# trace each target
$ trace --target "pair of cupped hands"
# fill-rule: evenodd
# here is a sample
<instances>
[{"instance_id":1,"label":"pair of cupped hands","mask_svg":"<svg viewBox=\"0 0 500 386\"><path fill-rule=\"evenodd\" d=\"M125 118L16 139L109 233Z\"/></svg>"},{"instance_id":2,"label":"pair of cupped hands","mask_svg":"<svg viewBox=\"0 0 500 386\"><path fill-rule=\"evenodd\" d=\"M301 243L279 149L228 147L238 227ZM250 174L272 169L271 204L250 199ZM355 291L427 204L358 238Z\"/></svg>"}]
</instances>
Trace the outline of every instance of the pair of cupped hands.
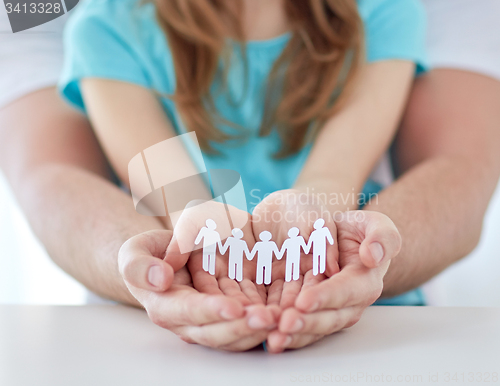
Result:
<instances>
[{"instance_id":1,"label":"pair of cupped hands","mask_svg":"<svg viewBox=\"0 0 500 386\"><path fill-rule=\"evenodd\" d=\"M267 351L274 353L304 347L326 336L356 324L365 309L379 298L383 289L383 280L391 261L401 250L401 237L394 223L384 214L368 211L351 211L325 216L325 207L314 197L298 202L299 191L287 190L271 194L255 208L252 216L245 212L213 202L185 210L177 221L173 232L168 230L154 230L134 236L123 245L119 253L119 270L130 292L143 306L154 323L175 333L184 341L230 351L244 351L266 342ZM301 255L300 280L288 282L284 281L286 259L273 260L271 285L255 285L256 259L243 262L243 281L239 282L228 277L228 255L217 255L215 277L202 269L202 249L194 249L194 240L209 217L219 225L227 222L228 214L235 224L242 224L243 238L251 250L262 230L270 231L279 249L291 227L298 227L306 242L313 229L313 223L319 217L323 218L335 241L333 245L327 245L327 266L325 274L312 275L312 255ZM223 239L230 235L230 229L218 229Z\"/></svg>"}]
</instances>

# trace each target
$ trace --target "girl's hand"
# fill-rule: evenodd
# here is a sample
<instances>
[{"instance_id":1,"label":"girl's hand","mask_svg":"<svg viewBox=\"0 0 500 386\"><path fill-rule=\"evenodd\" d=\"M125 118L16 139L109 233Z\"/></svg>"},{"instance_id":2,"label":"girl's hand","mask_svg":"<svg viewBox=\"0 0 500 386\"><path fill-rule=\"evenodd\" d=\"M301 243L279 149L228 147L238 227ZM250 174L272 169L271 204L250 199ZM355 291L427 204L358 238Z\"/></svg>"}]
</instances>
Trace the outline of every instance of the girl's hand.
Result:
<instances>
[{"instance_id":1,"label":"girl's hand","mask_svg":"<svg viewBox=\"0 0 500 386\"><path fill-rule=\"evenodd\" d=\"M257 345L266 339L270 328L275 328L279 315L277 307L267 307L263 304L245 305L241 295L233 296L217 292L214 286L218 286L216 281L208 284L205 293L195 288L187 267L182 267L174 273L172 266L163 260L167 249L171 245L172 231L156 230L137 235L128 240L122 247L119 254L119 268L125 282L131 293L143 306L154 323L175 333L187 342L200 344L215 348L233 351L244 351Z\"/></svg>"},{"instance_id":2,"label":"girl's hand","mask_svg":"<svg viewBox=\"0 0 500 386\"><path fill-rule=\"evenodd\" d=\"M279 249L288 237L288 231L293 227L297 227L307 243L309 236L314 230L313 223L320 218L325 219L325 225L329 230L334 239L333 246L326 242L326 269L325 274L313 275L313 265L312 254L301 253L300 273L299 280L295 281L285 282L286 253L280 261L273 257L272 278L272 283L268 289L268 295L267 304L278 305L283 309L293 307L297 297L302 289L319 283L338 272L339 268L338 264L337 229L331 214L318 196L292 189L275 192L264 199L254 210L252 218L253 230L256 239L263 230L270 231Z\"/></svg>"},{"instance_id":3,"label":"girl's hand","mask_svg":"<svg viewBox=\"0 0 500 386\"><path fill-rule=\"evenodd\" d=\"M185 209L175 224L172 241L167 248L165 261L173 266L175 270L187 264L192 280L194 288L201 292L209 294L223 294L239 300L245 306L252 304L266 305L267 295L265 286L255 284L256 260L248 261L243 253L243 280L239 282L228 277L228 267L229 249L223 256L220 252L220 246L225 245L227 237L231 236L232 228L240 228L243 233L243 239L247 244L250 251L254 247L255 240L252 230L252 224L248 213L221 203L210 201ZM220 236L220 242L216 250L215 275L210 274L203 269L203 239L197 240L200 230L205 227L208 219L213 220L217 226L215 230Z\"/></svg>"},{"instance_id":4,"label":"girl's hand","mask_svg":"<svg viewBox=\"0 0 500 386\"><path fill-rule=\"evenodd\" d=\"M379 298L383 289L383 280L392 259L399 253L401 246L401 237L394 223L386 216L378 212L360 211L346 212L340 221L336 221L340 254L340 272L318 283L303 287L295 301L294 307L284 310L277 330L269 334L267 348L272 352L280 352L288 348L299 348L310 344L325 336L354 325L360 318L364 310Z\"/></svg>"}]
</instances>

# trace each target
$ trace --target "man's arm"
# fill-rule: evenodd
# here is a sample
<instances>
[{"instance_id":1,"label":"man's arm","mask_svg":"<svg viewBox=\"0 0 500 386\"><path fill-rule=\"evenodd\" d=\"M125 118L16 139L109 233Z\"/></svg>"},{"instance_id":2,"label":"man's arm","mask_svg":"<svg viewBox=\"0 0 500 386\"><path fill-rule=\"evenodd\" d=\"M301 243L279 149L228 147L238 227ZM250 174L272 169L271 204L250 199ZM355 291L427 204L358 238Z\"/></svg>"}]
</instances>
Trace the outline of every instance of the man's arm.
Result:
<instances>
[{"instance_id":1,"label":"man's arm","mask_svg":"<svg viewBox=\"0 0 500 386\"><path fill-rule=\"evenodd\" d=\"M164 228L156 218L139 215L135 210L130 197L109 181L109 168L86 118L65 104L59 97L54 88L48 88L28 95L0 109L0 165L8 180L22 209L35 233L46 248L52 259L64 270L94 292L104 297L122 302L139 305L127 289L118 270L117 259L119 248L130 237L145 231ZM150 278L150 282L159 277L162 289L169 282L161 275L172 275L161 265ZM147 277L149 267L144 267L145 271L140 273Z\"/></svg>"},{"instance_id":2,"label":"man's arm","mask_svg":"<svg viewBox=\"0 0 500 386\"><path fill-rule=\"evenodd\" d=\"M396 224L403 238L403 247L398 257L393 260L384 281L384 296L393 296L417 287L469 253L479 242L484 214L496 186L500 171L500 82L478 74L455 70L439 69L417 80L396 142L395 161L403 174L395 183L382 192L376 201L367 206L367 210L379 211L389 216Z\"/></svg>"}]
</instances>

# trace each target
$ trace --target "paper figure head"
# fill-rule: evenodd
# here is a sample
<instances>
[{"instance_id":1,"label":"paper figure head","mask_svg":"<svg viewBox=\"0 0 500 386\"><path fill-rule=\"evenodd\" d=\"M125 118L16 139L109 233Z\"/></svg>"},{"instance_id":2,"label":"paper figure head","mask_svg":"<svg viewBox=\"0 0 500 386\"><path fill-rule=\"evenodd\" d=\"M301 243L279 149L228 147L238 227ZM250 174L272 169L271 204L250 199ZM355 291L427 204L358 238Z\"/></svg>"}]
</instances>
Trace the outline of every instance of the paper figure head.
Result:
<instances>
[{"instance_id":1,"label":"paper figure head","mask_svg":"<svg viewBox=\"0 0 500 386\"><path fill-rule=\"evenodd\" d=\"M241 239L243 237L243 233L241 229L237 228L234 228L232 231L232 233L233 237L237 239Z\"/></svg>"},{"instance_id":2,"label":"paper figure head","mask_svg":"<svg viewBox=\"0 0 500 386\"><path fill-rule=\"evenodd\" d=\"M208 229L213 230L214 230L218 227L217 226L214 220L210 219L207 219L206 221L206 225Z\"/></svg>"},{"instance_id":3,"label":"paper figure head","mask_svg":"<svg viewBox=\"0 0 500 386\"><path fill-rule=\"evenodd\" d=\"M264 231L259 234L260 241L266 241L264 242L270 241L272 237L271 233L267 231Z\"/></svg>"},{"instance_id":4,"label":"paper figure head","mask_svg":"<svg viewBox=\"0 0 500 386\"><path fill-rule=\"evenodd\" d=\"M299 234L299 229L296 227L292 227L288 232L288 236L291 237L297 237Z\"/></svg>"},{"instance_id":5,"label":"paper figure head","mask_svg":"<svg viewBox=\"0 0 500 386\"><path fill-rule=\"evenodd\" d=\"M320 218L315 221L313 226L315 227L313 228L317 230L323 228L325 224L325 223L324 219Z\"/></svg>"}]
</instances>

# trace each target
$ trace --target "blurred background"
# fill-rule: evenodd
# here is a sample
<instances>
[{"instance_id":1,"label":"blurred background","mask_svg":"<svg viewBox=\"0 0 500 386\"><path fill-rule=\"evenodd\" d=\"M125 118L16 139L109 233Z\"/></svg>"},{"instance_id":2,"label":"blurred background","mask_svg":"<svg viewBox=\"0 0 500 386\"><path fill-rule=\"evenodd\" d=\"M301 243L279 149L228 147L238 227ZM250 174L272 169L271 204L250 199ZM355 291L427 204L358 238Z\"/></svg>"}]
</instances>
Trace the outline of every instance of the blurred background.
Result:
<instances>
[{"instance_id":1,"label":"blurred background","mask_svg":"<svg viewBox=\"0 0 500 386\"><path fill-rule=\"evenodd\" d=\"M0 303L77 305L86 304L88 294L84 287L67 275L52 262L34 236L16 203L2 175L0 173ZM482 238L478 247L470 255L447 270L425 285L424 289L430 306L500 306L500 189L497 189L487 214Z\"/></svg>"}]
</instances>

